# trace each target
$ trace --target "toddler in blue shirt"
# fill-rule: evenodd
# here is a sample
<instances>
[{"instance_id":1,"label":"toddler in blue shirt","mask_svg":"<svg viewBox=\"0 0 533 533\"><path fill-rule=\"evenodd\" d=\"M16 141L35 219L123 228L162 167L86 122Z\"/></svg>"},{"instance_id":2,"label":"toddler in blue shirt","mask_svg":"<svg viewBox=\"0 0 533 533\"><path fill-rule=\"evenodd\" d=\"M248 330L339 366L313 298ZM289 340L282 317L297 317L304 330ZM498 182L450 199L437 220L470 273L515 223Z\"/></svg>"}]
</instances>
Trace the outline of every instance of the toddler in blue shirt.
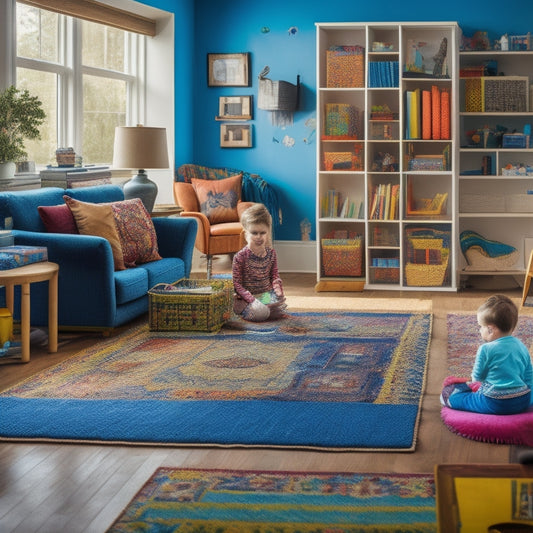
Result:
<instances>
[{"instance_id":1,"label":"toddler in blue shirt","mask_svg":"<svg viewBox=\"0 0 533 533\"><path fill-rule=\"evenodd\" d=\"M515 414L527 410L530 404L533 381L533 369L530 355L525 345L517 338L512 335L518 320L518 309L511 299L504 295L494 295L478 308L477 316L481 337L484 342L478 349L472 372L472 382L452 383L444 385L441 396L441 404L454 409L489 414Z\"/></svg>"}]
</instances>

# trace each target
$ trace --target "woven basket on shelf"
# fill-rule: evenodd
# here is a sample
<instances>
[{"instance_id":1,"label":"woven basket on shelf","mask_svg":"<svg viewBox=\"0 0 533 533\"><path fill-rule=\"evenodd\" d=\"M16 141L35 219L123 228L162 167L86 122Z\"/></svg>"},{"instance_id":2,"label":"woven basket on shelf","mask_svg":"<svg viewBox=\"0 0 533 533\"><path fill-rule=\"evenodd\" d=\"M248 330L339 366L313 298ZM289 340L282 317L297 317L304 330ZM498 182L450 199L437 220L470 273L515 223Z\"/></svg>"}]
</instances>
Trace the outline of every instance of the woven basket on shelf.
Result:
<instances>
[{"instance_id":1,"label":"woven basket on shelf","mask_svg":"<svg viewBox=\"0 0 533 533\"><path fill-rule=\"evenodd\" d=\"M326 69L327 83L327 88L342 87L364 87L365 83L364 68L365 57L364 56L364 48L360 46L336 46L331 49L326 51L326 61L327 65Z\"/></svg>"},{"instance_id":2,"label":"woven basket on shelf","mask_svg":"<svg viewBox=\"0 0 533 533\"><path fill-rule=\"evenodd\" d=\"M496 257L491 257L479 247L473 246L465 250L464 254L468 263L464 270L473 271L503 271L511 269L517 262L519 258L519 252L516 250L508 254Z\"/></svg>"},{"instance_id":3,"label":"woven basket on shelf","mask_svg":"<svg viewBox=\"0 0 533 533\"><path fill-rule=\"evenodd\" d=\"M417 286L421 287L430 286L442 286L444 282L448 266L449 253L449 249L445 248L442 251L442 264L426 264L406 263L405 268L406 282L408 286Z\"/></svg>"},{"instance_id":4,"label":"woven basket on shelf","mask_svg":"<svg viewBox=\"0 0 533 533\"><path fill-rule=\"evenodd\" d=\"M363 268L362 265L362 237L357 237L352 239L332 239L326 238L321 240L322 250L322 263L325 276L361 276Z\"/></svg>"}]
</instances>

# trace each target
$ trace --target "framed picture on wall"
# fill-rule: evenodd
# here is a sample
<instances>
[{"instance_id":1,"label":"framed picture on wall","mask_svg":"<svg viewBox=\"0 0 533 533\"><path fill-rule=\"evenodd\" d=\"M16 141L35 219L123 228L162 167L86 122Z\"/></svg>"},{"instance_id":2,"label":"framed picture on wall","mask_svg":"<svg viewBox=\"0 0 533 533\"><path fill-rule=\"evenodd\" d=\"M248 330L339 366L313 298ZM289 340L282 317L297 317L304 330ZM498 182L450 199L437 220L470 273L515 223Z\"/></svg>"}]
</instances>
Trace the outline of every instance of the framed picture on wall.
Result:
<instances>
[{"instance_id":1,"label":"framed picture on wall","mask_svg":"<svg viewBox=\"0 0 533 533\"><path fill-rule=\"evenodd\" d=\"M220 129L220 146L230 148L247 148L252 146L252 129L250 124L221 124Z\"/></svg>"},{"instance_id":2,"label":"framed picture on wall","mask_svg":"<svg viewBox=\"0 0 533 533\"><path fill-rule=\"evenodd\" d=\"M216 120L252 120L252 96L225 96L223 97L219 97L219 114L216 118Z\"/></svg>"},{"instance_id":3,"label":"framed picture on wall","mask_svg":"<svg viewBox=\"0 0 533 533\"><path fill-rule=\"evenodd\" d=\"M208 87L227 86L249 86L249 53L225 54L213 54L211 53L207 55L208 78Z\"/></svg>"}]
</instances>

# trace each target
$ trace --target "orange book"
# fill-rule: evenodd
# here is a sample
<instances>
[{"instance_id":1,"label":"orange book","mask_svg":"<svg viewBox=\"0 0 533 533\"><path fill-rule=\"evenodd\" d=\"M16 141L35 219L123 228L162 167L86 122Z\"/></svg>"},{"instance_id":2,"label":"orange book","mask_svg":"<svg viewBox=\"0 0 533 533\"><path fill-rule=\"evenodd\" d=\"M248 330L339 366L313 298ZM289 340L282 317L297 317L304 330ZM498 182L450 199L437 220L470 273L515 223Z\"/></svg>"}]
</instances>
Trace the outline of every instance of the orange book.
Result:
<instances>
[{"instance_id":1,"label":"orange book","mask_svg":"<svg viewBox=\"0 0 533 533\"><path fill-rule=\"evenodd\" d=\"M431 96L432 114L432 139L437 140L441 139L441 113L440 92L438 86L432 86Z\"/></svg>"},{"instance_id":2,"label":"orange book","mask_svg":"<svg viewBox=\"0 0 533 533\"><path fill-rule=\"evenodd\" d=\"M447 90L443 90L441 94L441 132L440 139L450 139L450 95Z\"/></svg>"},{"instance_id":3,"label":"orange book","mask_svg":"<svg viewBox=\"0 0 533 533\"><path fill-rule=\"evenodd\" d=\"M427 140L431 139L431 120L432 122L431 113L431 92L428 90L423 90L422 93L422 139Z\"/></svg>"}]
</instances>

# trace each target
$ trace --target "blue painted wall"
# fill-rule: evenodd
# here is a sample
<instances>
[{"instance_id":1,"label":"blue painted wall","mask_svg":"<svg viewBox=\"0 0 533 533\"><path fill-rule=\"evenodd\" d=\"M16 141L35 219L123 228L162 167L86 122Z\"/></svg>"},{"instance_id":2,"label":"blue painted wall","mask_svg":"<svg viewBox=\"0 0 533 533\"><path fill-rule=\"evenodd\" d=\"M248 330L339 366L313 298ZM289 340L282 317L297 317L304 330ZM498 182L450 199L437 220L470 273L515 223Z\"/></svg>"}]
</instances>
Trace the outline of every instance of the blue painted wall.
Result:
<instances>
[{"instance_id":1,"label":"blue painted wall","mask_svg":"<svg viewBox=\"0 0 533 533\"><path fill-rule=\"evenodd\" d=\"M151 5L176 12L176 132L177 136L176 163L193 162L210 166L229 166L260 174L276 188L280 197L284 216L283 226L275 238L283 240L300 240L300 220L306 217L314 224L311 239L315 238L315 209L316 135L309 125L315 117L316 64L315 59L315 22L442 21L457 21L467 36L480 29L488 31L492 39L504 33L526 33L533 30L533 2L525 0L507 4L494 0L469 2L467 7L464 0L450 0L445 3L431 3L426 0L353 2L342 0L270 0L266 3L240 0L142 0ZM253 131L253 148L225 149L219 147L219 122L214 121L218 111L218 97L226 95L257 95L259 71L266 65L270 65L270 78L295 82L298 74L302 85L301 106L294 116L294 125L283 129L272 126L268 112L260 110L254 104ZM207 88L206 53L234 53L251 52L251 86L242 88ZM282 144L285 135L295 140L293 147ZM294 34L288 33L291 26L299 30ZM192 124L192 148L188 143ZM268 34L261 31L262 27L270 28ZM194 87L187 82L192 79Z\"/></svg>"}]
</instances>

